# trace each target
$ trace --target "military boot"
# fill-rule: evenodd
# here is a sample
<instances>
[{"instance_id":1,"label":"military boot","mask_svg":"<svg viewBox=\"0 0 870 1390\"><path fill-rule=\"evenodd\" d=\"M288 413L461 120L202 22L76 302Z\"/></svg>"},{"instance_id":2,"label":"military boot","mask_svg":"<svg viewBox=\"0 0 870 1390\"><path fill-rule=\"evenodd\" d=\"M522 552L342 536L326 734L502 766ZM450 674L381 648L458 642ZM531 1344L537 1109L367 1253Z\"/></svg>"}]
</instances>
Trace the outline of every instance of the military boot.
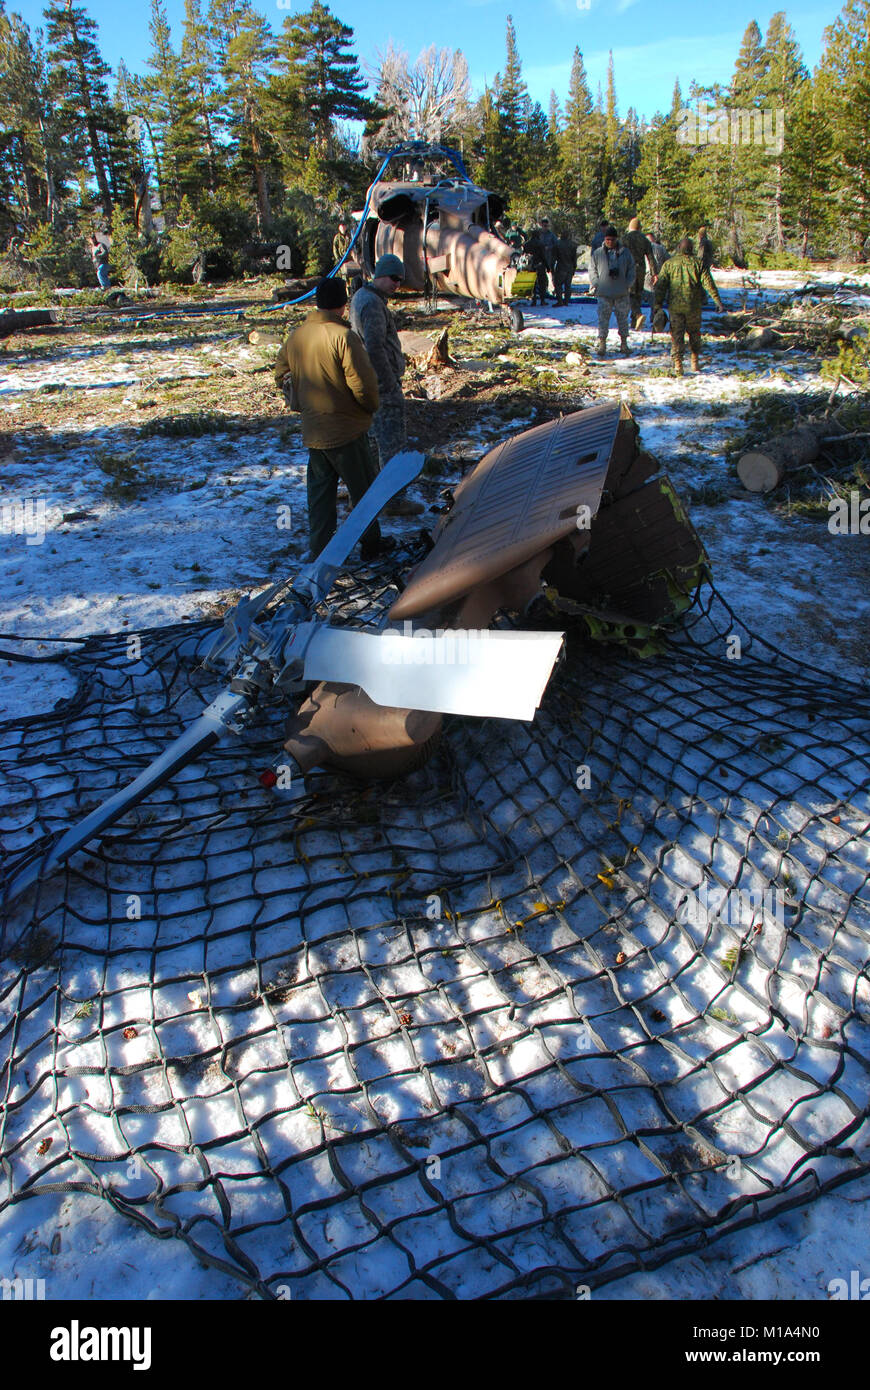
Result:
<instances>
[{"instance_id":1,"label":"military boot","mask_svg":"<svg viewBox=\"0 0 870 1390\"><path fill-rule=\"evenodd\" d=\"M627 337L621 337L621 353L625 356L630 355L630 350Z\"/></svg>"},{"instance_id":2,"label":"military boot","mask_svg":"<svg viewBox=\"0 0 870 1390\"><path fill-rule=\"evenodd\" d=\"M599 337L598 342L598 346L597 357L606 357L607 353L606 341L606 337Z\"/></svg>"},{"instance_id":3,"label":"military boot","mask_svg":"<svg viewBox=\"0 0 870 1390\"><path fill-rule=\"evenodd\" d=\"M691 371L696 372L700 371L698 353L692 351L691 356Z\"/></svg>"},{"instance_id":4,"label":"military boot","mask_svg":"<svg viewBox=\"0 0 870 1390\"><path fill-rule=\"evenodd\" d=\"M683 360L681 356L676 356L673 360L674 372L677 377L683 377Z\"/></svg>"}]
</instances>

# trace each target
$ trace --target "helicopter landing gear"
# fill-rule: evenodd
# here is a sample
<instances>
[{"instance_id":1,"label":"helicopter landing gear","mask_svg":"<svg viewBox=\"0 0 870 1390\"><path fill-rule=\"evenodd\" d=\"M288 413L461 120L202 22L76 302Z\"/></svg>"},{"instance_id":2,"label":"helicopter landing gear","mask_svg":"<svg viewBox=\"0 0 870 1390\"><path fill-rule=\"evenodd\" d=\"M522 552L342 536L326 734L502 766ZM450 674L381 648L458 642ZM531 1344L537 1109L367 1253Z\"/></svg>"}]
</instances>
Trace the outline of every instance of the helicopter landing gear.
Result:
<instances>
[{"instance_id":1,"label":"helicopter landing gear","mask_svg":"<svg viewBox=\"0 0 870 1390\"><path fill-rule=\"evenodd\" d=\"M516 305L505 305L503 308L503 319L506 325L513 333L518 334L524 329L524 317L520 308Z\"/></svg>"}]
</instances>

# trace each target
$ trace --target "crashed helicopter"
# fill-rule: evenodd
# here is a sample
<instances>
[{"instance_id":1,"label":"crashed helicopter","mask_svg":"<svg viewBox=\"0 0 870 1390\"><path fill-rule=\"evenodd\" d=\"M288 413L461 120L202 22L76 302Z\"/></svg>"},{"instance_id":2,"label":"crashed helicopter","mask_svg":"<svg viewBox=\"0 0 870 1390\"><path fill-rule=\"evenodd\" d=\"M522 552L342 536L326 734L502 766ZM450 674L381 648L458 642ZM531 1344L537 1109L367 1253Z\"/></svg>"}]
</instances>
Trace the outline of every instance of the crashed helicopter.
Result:
<instances>
[{"instance_id":1,"label":"crashed helicopter","mask_svg":"<svg viewBox=\"0 0 870 1390\"><path fill-rule=\"evenodd\" d=\"M517 252L492 229L505 211L505 199L472 183L460 154L448 147L424 142L413 142L395 148L385 157L375 181L369 188L358 225L345 259L347 272L372 277L377 259L386 252L398 255L405 267L405 287L422 292L433 300L437 294L454 295L486 303L492 309L498 308L514 331L521 331L524 321L518 305L510 303L520 274ZM401 165L401 178L384 177L394 160ZM426 173L426 166L452 167L452 174Z\"/></svg>"},{"instance_id":2,"label":"crashed helicopter","mask_svg":"<svg viewBox=\"0 0 870 1390\"><path fill-rule=\"evenodd\" d=\"M608 401L525 431L494 447L462 482L434 532L432 548L416 566L376 632L338 626L316 615L357 541L386 504L419 475L425 456L406 452L389 461L320 555L295 575L239 602L218 632L201 638L194 657L207 669L229 678L224 689L148 768L65 832L30 848L5 868L2 901L7 907L224 737L244 732L262 702L282 699L296 707L287 726L285 753L303 774L320 764L366 778L397 777L422 763L436 745L444 713L532 721L559 656L568 618L596 639L653 651L650 639L688 607L705 571L707 557L658 461L638 447L638 429L626 407ZM538 625L532 630L492 626L502 611Z\"/></svg>"}]
</instances>

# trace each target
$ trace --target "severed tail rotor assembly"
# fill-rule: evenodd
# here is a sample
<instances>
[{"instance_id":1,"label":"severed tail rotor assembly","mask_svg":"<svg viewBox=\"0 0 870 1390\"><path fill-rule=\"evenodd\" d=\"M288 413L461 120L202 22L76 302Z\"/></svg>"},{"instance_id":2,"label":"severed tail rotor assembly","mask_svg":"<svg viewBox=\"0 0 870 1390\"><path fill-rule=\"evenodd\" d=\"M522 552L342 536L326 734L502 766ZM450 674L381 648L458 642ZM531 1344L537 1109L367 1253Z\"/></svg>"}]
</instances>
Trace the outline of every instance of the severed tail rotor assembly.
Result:
<instances>
[{"instance_id":1,"label":"severed tail rotor assembly","mask_svg":"<svg viewBox=\"0 0 870 1390\"><path fill-rule=\"evenodd\" d=\"M2 899L7 905L40 882L154 791L225 737L242 733L263 698L279 696L294 706L284 748L303 773L322 763L366 778L399 776L426 759L438 739L444 714L532 721L563 646L560 614L585 617L591 632L642 631L678 609L701 573L703 550L665 480L649 481L656 461L637 449L637 428L624 406L605 403L526 431L492 449L457 489L453 507L441 518L431 551L413 573L378 632L335 626L314 616L359 539L387 502L416 478L425 462L422 453L402 453L389 461L320 555L295 575L239 602L201 656L204 666L225 676L227 686L148 768L68 830L7 866ZM548 595L552 630L493 629L498 611L521 613Z\"/></svg>"}]
</instances>

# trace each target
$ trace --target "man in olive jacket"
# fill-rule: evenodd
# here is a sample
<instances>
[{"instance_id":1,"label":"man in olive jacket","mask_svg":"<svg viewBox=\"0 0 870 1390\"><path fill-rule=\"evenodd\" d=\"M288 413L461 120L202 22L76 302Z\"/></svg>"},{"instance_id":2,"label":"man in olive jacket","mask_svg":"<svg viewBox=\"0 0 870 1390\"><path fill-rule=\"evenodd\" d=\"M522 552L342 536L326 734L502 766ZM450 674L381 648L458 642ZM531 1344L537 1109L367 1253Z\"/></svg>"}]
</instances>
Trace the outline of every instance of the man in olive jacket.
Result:
<instances>
[{"instance_id":1,"label":"man in olive jacket","mask_svg":"<svg viewBox=\"0 0 870 1390\"><path fill-rule=\"evenodd\" d=\"M310 550L312 559L319 555L335 532L337 521L336 503L339 478L346 484L353 506L360 500L379 470L367 435L379 403L378 379L362 341L343 320L347 303L346 285L340 278L322 280L315 293L316 310L289 337L280 350L273 374L292 408L301 412L303 442L309 449L307 481ZM379 553L382 541L378 524L374 521L362 537L362 558L371 560Z\"/></svg>"},{"instance_id":2,"label":"man in olive jacket","mask_svg":"<svg viewBox=\"0 0 870 1390\"><path fill-rule=\"evenodd\" d=\"M702 268L701 264L693 254L692 241L686 237L680 242L677 253L668 259L660 269L656 285L654 310L658 311L667 299L670 312L670 328L674 369L677 376L683 376L684 335L688 333L692 371L699 371L701 311L705 288L719 310L723 308L717 288L709 271Z\"/></svg>"}]
</instances>

